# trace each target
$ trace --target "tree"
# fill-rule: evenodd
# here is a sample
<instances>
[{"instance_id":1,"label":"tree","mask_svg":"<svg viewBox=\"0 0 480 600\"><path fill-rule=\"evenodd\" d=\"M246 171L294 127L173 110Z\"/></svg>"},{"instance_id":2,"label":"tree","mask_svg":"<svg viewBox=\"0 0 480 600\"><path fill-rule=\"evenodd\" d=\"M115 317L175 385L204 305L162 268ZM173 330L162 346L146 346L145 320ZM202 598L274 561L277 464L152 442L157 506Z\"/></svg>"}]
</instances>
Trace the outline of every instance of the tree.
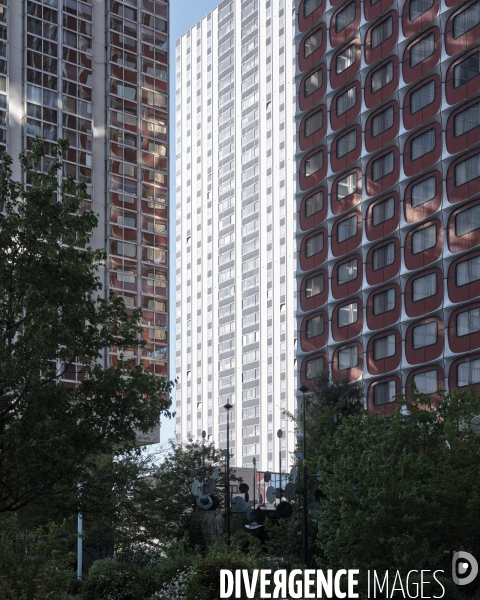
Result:
<instances>
[{"instance_id":1,"label":"tree","mask_svg":"<svg viewBox=\"0 0 480 600\"><path fill-rule=\"evenodd\" d=\"M450 569L451 552L463 546L475 555L480 553L480 441L469 425L473 417L480 414L480 397L471 389L461 393L440 393L440 401L436 405L425 395L414 390L408 403L402 395L397 398L398 408L391 415L360 413L341 420L334 435L335 457L326 463L319 458L318 468L322 473L321 489L324 494L317 541L320 552L319 562L333 568L347 565L351 568L387 570L393 568L405 573L412 569Z\"/></svg>"},{"instance_id":2,"label":"tree","mask_svg":"<svg viewBox=\"0 0 480 600\"><path fill-rule=\"evenodd\" d=\"M94 212L85 208L85 184L76 185L70 178L58 182L62 156L69 144L60 140L50 160L44 155L43 142L38 139L31 153L21 153L20 162L27 185L12 180L12 159L4 154L0 171L0 205L4 213L0 223L0 512L15 511L40 498L57 498L88 478L89 463L95 455L136 452L137 432L150 432L157 424L161 413L168 415L170 383L151 374L142 366L120 359L117 365L106 366L105 350L114 346L121 352L141 347L140 310L128 315L122 299L112 296L103 300L99 269L105 264L106 252L89 247L90 233L98 223ZM77 385L70 387L61 380L67 372L77 374Z\"/></svg>"}]
</instances>

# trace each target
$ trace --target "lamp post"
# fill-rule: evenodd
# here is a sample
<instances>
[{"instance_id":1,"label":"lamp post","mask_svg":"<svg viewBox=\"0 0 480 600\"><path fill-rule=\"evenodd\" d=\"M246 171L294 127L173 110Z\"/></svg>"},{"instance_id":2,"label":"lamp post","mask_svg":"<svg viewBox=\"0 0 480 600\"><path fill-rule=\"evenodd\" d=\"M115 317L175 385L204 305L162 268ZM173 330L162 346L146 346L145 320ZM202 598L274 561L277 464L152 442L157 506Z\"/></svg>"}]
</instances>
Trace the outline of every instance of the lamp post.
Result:
<instances>
[{"instance_id":1,"label":"lamp post","mask_svg":"<svg viewBox=\"0 0 480 600\"><path fill-rule=\"evenodd\" d=\"M222 407L227 411L227 446L226 469L225 494L226 512L226 526L227 544L230 545L230 487L229 474L230 460L229 437L229 417L230 411L234 406L228 402Z\"/></svg>"},{"instance_id":2,"label":"lamp post","mask_svg":"<svg viewBox=\"0 0 480 600\"><path fill-rule=\"evenodd\" d=\"M308 493L307 488L308 479L306 461L306 401L305 396L309 389L309 388L303 385L298 389L303 395L302 409L303 417L303 423L302 427L303 431L303 516L303 525L302 529L303 533L302 540L302 552L303 562L306 566L308 557L308 537L307 533L308 521L307 496Z\"/></svg>"},{"instance_id":3,"label":"lamp post","mask_svg":"<svg viewBox=\"0 0 480 600\"><path fill-rule=\"evenodd\" d=\"M280 428L277 432L277 436L279 440L278 457L279 455L279 483L278 487L280 488L282 487L281 474L281 439L283 435L283 431Z\"/></svg>"}]
</instances>

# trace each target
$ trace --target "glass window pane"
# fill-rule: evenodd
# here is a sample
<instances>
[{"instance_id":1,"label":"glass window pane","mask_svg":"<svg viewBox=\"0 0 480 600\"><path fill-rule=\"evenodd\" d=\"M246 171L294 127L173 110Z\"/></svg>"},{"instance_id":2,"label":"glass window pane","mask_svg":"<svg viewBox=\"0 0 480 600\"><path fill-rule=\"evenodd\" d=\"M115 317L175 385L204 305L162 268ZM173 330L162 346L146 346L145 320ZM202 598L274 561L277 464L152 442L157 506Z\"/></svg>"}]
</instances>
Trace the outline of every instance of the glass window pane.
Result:
<instances>
[{"instance_id":1,"label":"glass window pane","mask_svg":"<svg viewBox=\"0 0 480 600\"><path fill-rule=\"evenodd\" d=\"M409 7L409 16L411 22L418 18L433 6L435 0L411 0Z\"/></svg>"},{"instance_id":2,"label":"glass window pane","mask_svg":"<svg viewBox=\"0 0 480 600\"><path fill-rule=\"evenodd\" d=\"M346 306L340 307L338 313L338 327L343 327L355 323L358 319L358 302L354 302Z\"/></svg>"},{"instance_id":3,"label":"glass window pane","mask_svg":"<svg viewBox=\"0 0 480 600\"><path fill-rule=\"evenodd\" d=\"M470 361L459 364L457 368L457 386L466 386L471 383L475 384L480 382L480 359Z\"/></svg>"},{"instance_id":4,"label":"glass window pane","mask_svg":"<svg viewBox=\"0 0 480 600\"><path fill-rule=\"evenodd\" d=\"M356 102L356 87L354 86L348 89L348 90L338 97L337 101L336 110L337 116L339 116L347 111L351 108L355 106Z\"/></svg>"},{"instance_id":5,"label":"glass window pane","mask_svg":"<svg viewBox=\"0 0 480 600\"><path fill-rule=\"evenodd\" d=\"M412 297L413 301L417 301L435 295L437 290L437 278L435 273L428 274L429 275L415 279L412 284Z\"/></svg>"},{"instance_id":6,"label":"glass window pane","mask_svg":"<svg viewBox=\"0 0 480 600\"><path fill-rule=\"evenodd\" d=\"M373 161L372 166L372 180L376 181L389 174L393 172L394 168L394 153L390 152L376 160Z\"/></svg>"},{"instance_id":7,"label":"glass window pane","mask_svg":"<svg viewBox=\"0 0 480 600\"><path fill-rule=\"evenodd\" d=\"M435 146L435 138L436 138L434 129L431 129L426 132L412 139L411 144L411 159L415 160L428 153L434 150Z\"/></svg>"},{"instance_id":8,"label":"glass window pane","mask_svg":"<svg viewBox=\"0 0 480 600\"><path fill-rule=\"evenodd\" d=\"M356 235L357 231L358 220L357 215L355 215L339 223L337 230L337 238L338 242L342 242Z\"/></svg>"},{"instance_id":9,"label":"glass window pane","mask_svg":"<svg viewBox=\"0 0 480 600\"><path fill-rule=\"evenodd\" d=\"M372 94L378 91L393 80L393 72L394 70L392 61L391 61L373 73L371 80L371 84Z\"/></svg>"},{"instance_id":10,"label":"glass window pane","mask_svg":"<svg viewBox=\"0 0 480 600\"><path fill-rule=\"evenodd\" d=\"M436 225L434 224L414 233L412 236L412 253L415 254L426 250L435 246L437 241Z\"/></svg>"},{"instance_id":11,"label":"glass window pane","mask_svg":"<svg viewBox=\"0 0 480 600\"><path fill-rule=\"evenodd\" d=\"M436 370L432 370L414 375L413 380L419 392L428 394L435 393L438 389L438 374Z\"/></svg>"},{"instance_id":12,"label":"glass window pane","mask_svg":"<svg viewBox=\"0 0 480 600\"><path fill-rule=\"evenodd\" d=\"M313 134L317 130L321 129L323 122L323 114L321 109L305 120L305 136L307 137Z\"/></svg>"},{"instance_id":13,"label":"glass window pane","mask_svg":"<svg viewBox=\"0 0 480 600\"><path fill-rule=\"evenodd\" d=\"M480 74L480 52L476 52L455 66L454 71L454 87L459 87Z\"/></svg>"},{"instance_id":14,"label":"glass window pane","mask_svg":"<svg viewBox=\"0 0 480 600\"><path fill-rule=\"evenodd\" d=\"M321 151L307 158L305 162L305 174L307 177L312 175L320 170L323 166L323 152Z\"/></svg>"},{"instance_id":15,"label":"glass window pane","mask_svg":"<svg viewBox=\"0 0 480 600\"><path fill-rule=\"evenodd\" d=\"M436 321L421 325L417 327L413 328L413 348L416 349L427 346L435 344L437 340L437 322Z\"/></svg>"},{"instance_id":16,"label":"glass window pane","mask_svg":"<svg viewBox=\"0 0 480 600\"><path fill-rule=\"evenodd\" d=\"M375 205L372 210L372 220L373 226L378 225L392 218L393 218L395 209L394 203L394 199L395 198L391 197Z\"/></svg>"},{"instance_id":17,"label":"glass window pane","mask_svg":"<svg viewBox=\"0 0 480 600\"><path fill-rule=\"evenodd\" d=\"M475 308L459 313L456 318L457 324L457 336L462 336L474 333L480 332L480 308Z\"/></svg>"},{"instance_id":18,"label":"glass window pane","mask_svg":"<svg viewBox=\"0 0 480 600\"><path fill-rule=\"evenodd\" d=\"M322 0L305 0L304 9L304 16L305 18L312 14L315 10L321 6L321 4Z\"/></svg>"},{"instance_id":19,"label":"glass window pane","mask_svg":"<svg viewBox=\"0 0 480 600\"><path fill-rule=\"evenodd\" d=\"M323 192L320 191L310 197L306 201L306 206L305 211L306 217L309 217L323 209Z\"/></svg>"},{"instance_id":20,"label":"glass window pane","mask_svg":"<svg viewBox=\"0 0 480 600\"><path fill-rule=\"evenodd\" d=\"M455 137L457 137L468 132L469 131L480 125L480 101L465 110L457 114L454 119L454 133Z\"/></svg>"},{"instance_id":21,"label":"glass window pane","mask_svg":"<svg viewBox=\"0 0 480 600\"><path fill-rule=\"evenodd\" d=\"M395 381L390 381L388 382L383 382L375 385L374 390L374 405L377 406L386 404L395 401L396 390L396 386Z\"/></svg>"},{"instance_id":22,"label":"glass window pane","mask_svg":"<svg viewBox=\"0 0 480 600\"><path fill-rule=\"evenodd\" d=\"M373 270L377 270L385 267L389 265L394 263L395 257L395 248L394 243L390 243L373 251L372 262L372 266Z\"/></svg>"},{"instance_id":23,"label":"glass window pane","mask_svg":"<svg viewBox=\"0 0 480 600\"><path fill-rule=\"evenodd\" d=\"M305 249L305 254L307 258L312 256L322 251L323 249L323 232L311 237L306 240Z\"/></svg>"},{"instance_id":24,"label":"glass window pane","mask_svg":"<svg viewBox=\"0 0 480 600\"><path fill-rule=\"evenodd\" d=\"M377 360L386 358L395 355L396 346L395 339L395 335L389 335L375 340L373 345L373 349L374 359Z\"/></svg>"},{"instance_id":25,"label":"glass window pane","mask_svg":"<svg viewBox=\"0 0 480 600\"><path fill-rule=\"evenodd\" d=\"M357 258L352 260L344 263L339 266L337 272L337 280L339 285L343 284L351 280L356 279L358 271L358 267Z\"/></svg>"},{"instance_id":26,"label":"glass window pane","mask_svg":"<svg viewBox=\"0 0 480 600\"><path fill-rule=\"evenodd\" d=\"M358 346L351 346L353 347L343 349L338 352L338 366L339 370L343 370L357 366L358 362Z\"/></svg>"},{"instance_id":27,"label":"glass window pane","mask_svg":"<svg viewBox=\"0 0 480 600\"><path fill-rule=\"evenodd\" d=\"M324 319L323 315L318 315L318 316L311 318L306 321L306 335L307 339L309 339L318 336L316 335L321 335L324 331Z\"/></svg>"},{"instance_id":28,"label":"glass window pane","mask_svg":"<svg viewBox=\"0 0 480 600\"><path fill-rule=\"evenodd\" d=\"M357 188L357 174L353 173L339 181L337 184L337 200L341 200L349 195L354 193Z\"/></svg>"},{"instance_id":29,"label":"glass window pane","mask_svg":"<svg viewBox=\"0 0 480 600\"><path fill-rule=\"evenodd\" d=\"M458 237L465 235L475 230L480 228L480 205L476 205L476 206L458 213L455 218L455 235Z\"/></svg>"},{"instance_id":30,"label":"glass window pane","mask_svg":"<svg viewBox=\"0 0 480 600\"><path fill-rule=\"evenodd\" d=\"M479 153L457 164L455 168L455 186L460 186L471 181L476 178L480 176L480 153Z\"/></svg>"},{"instance_id":31,"label":"glass window pane","mask_svg":"<svg viewBox=\"0 0 480 600\"><path fill-rule=\"evenodd\" d=\"M306 378L311 379L319 377L324 370L324 360L322 356L318 358L312 359L306 362Z\"/></svg>"},{"instance_id":32,"label":"glass window pane","mask_svg":"<svg viewBox=\"0 0 480 600\"><path fill-rule=\"evenodd\" d=\"M460 286L464 285L480 280L480 256L476 256L468 260L463 261L457 264L456 269L456 284Z\"/></svg>"},{"instance_id":33,"label":"glass window pane","mask_svg":"<svg viewBox=\"0 0 480 600\"><path fill-rule=\"evenodd\" d=\"M336 33L338 33L347 27L350 23L354 21L355 17L355 4L356 3L352 2L338 13L336 17L335 26Z\"/></svg>"},{"instance_id":34,"label":"glass window pane","mask_svg":"<svg viewBox=\"0 0 480 600\"><path fill-rule=\"evenodd\" d=\"M393 30L393 21L392 17L389 17L377 26L372 29L371 36L371 46L372 50L377 47L385 41L392 36Z\"/></svg>"},{"instance_id":35,"label":"glass window pane","mask_svg":"<svg viewBox=\"0 0 480 600\"><path fill-rule=\"evenodd\" d=\"M305 80L305 84L304 91L305 97L307 97L314 93L314 92L321 87L323 79L321 69L319 69Z\"/></svg>"},{"instance_id":36,"label":"glass window pane","mask_svg":"<svg viewBox=\"0 0 480 600\"><path fill-rule=\"evenodd\" d=\"M453 20L453 35L454 39L459 37L480 23L480 3L478 0L456 16Z\"/></svg>"},{"instance_id":37,"label":"glass window pane","mask_svg":"<svg viewBox=\"0 0 480 600\"><path fill-rule=\"evenodd\" d=\"M389 290L375 294L373 297L373 314L376 316L392 310L395 308L395 290L393 288L389 289Z\"/></svg>"},{"instance_id":38,"label":"glass window pane","mask_svg":"<svg viewBox=\"0 0 480 600\"><path fill-rule=\"evenodd\" d=\"M336 59L336 73L339 74L345 70L350 66L354 64L356 55L356 51L355 44L351 44L338 55Z\"/></svg>"},{"instance_id":39,"label":"glass window pane","mask_svg":"<svg viewBox=\"0 0 480 600\"><path fill-rule=\"evenodd\" d=\"M355 130L348 133L337 140L337 157L340 158L344 156L355 149L357 144L357 134Z\"/></svg>"},{"instance_id":40,"label":"glass window pane","mask_svg":"<svg viewBox=\"0 0 480 600\"><path fill-rule=\"evenodd\" d=\"M413 92L412 93L410 99L410 112L414 114L425 107L433 102L435 98L435 84L433 80L429 82Z\"/></svg>"},{"instance_id":41,"label":"glass window pane","mask_svg":"<svg viewBox=\"0 0 480 600\"><path fill-rule=\"evenodd\" d=\"M414 67L433 54L435 49L435 37L433 32L426 36L418 42L411 46L410 53L410 67Z\"/></svg>"},{"instance_id":42,"label":"glass window pane","mask_svg":"<svg viewBox=\"0 0 480 600\"><path fill-rule=\"evenodd\" d=\"M436 180L434 176L433 176L423 180L419 183L412 186L411 191L411 204L414 208L423 204L428 201L432 200L436 194Z\"/></svg>"},{"instance_id":43,"label":"glass window pane","mask_svg":"<svg viewBox=\"0 0 480 600\"><path fill-rule=\"evenodd\" d=\"M372 137L375 137L380 134L392 127L394 123L394 110L392 106L372 118Z\"/></svg>"},{"instance_id":44,"label":"glass window pane","mask_svg":"<svg viewBox=\"0 0 480 600\"><path fill-rule=\"evenodd\" d=\"M304 53L305 57L307 57L317 50L317 49L321 47L322 41L322 31L323 30L319 29L311 35L305 40L304 49Z\"/></svg>"},{"instance_id":45,"label":"glass window pane","mask_svg":"<svg viewBox=\"0 0 480 600\"><path fill-rule=\"evenodd\" d=\"M306 297L308 298L316 295L323 292L323 275L321 274L310 278L306 280Z\"/></svg>"}]
</instances>

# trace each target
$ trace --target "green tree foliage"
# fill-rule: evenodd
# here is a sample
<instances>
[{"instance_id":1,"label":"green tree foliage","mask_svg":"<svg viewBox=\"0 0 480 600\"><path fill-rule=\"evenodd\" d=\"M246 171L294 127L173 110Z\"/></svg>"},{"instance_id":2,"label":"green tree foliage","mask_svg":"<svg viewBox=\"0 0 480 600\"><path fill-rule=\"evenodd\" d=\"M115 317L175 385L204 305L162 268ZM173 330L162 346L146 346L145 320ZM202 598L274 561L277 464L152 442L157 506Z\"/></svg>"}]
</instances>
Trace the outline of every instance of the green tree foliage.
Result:
<instances>
[{"instance_id":1,"label":"green tree foliage","mask_svg":"<svg viewBox=\"0 0 480 600\"><path fill-rule=\"evenodd\" d=\"M0 171L0 203L4 212L0 227L0 511L15 511L40 498L59 499L66 489L70 495L73 486L87 479L91 456L126 452L134 450L138 431L147 432L156 427L161 412L168 414L170 384L165 380L156 378L140 366L121 362L116 366L106 366L105 349L113 346L120 350L140 348L140 311L128 315L122 300L113 296L104 300L99 272L105 264L105 251L90 248L90 233L97 224L97 217L84 206L85 185L75 187L71 179L59 181L62 154L68 145L60 140L53 160L45 158L41 139L30 153L20 155L20 161L27 186L12 179L11 158L4 154ZM79 386L70 387L60 381L66 372L78 372Z\"/></svg>"},{"instance_id":2,"label":"green tree foliage","mask_svg":"<svg viewBox=\"0 0 480 600\"><path fill-rule=\"evenodd\" d=\"M372 416L363 411L340 421L333 436L334 453L318 458L317 466L322 476L319 486L324 495L319 522L318 546L320 563L332 567L387 570L397 569L405 573L412 569L449 569L450 554L462 546L476 556L480 555L480 439L471 431L470 422L473 417L480 414L480 398L471 389L462 393L441 394L439 404L432 404L428 396L414 392L408 404L401 395L397 400L398 407L393 414L386 415L378 413Z\"/></svg>"}]
</instances>

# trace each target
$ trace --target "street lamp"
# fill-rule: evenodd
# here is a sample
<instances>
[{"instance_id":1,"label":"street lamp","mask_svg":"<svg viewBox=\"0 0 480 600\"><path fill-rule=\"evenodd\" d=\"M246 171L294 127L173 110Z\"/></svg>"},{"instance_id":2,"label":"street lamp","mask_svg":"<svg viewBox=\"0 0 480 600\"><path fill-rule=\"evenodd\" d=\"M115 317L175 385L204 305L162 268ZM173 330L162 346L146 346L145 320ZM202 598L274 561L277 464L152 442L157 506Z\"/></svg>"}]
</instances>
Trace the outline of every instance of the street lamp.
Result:
<instances>
[{"instance_id":1,"label":"street lamp","mask_svg":"<svg viewBox=\"0 0 480 600\"><path fill-rule=\"evenodd\" d=\"M302 409L303 415L303 423L302 427L303 431L303 521L302 552L303 562L306 566L308 557L308 537L307 532L308 520L307 497L307 487L308 479L306 461L306 401L305 397L307 392L309 391L309 388L303 385L298 389L303 395Z\"/></svg>"},{"instance_id":2,"label":"street lamp","mask_svg":"<svg viewBox=\"0 0 480 600\"><path fill-rule=\"evenodd\" d=\"M229 418L230 411L234 406L228 402L222 407L227 411L227 446L226 469L225 491L226 513L226 526L227 544L230 545L230 485L229 476L230 460L229 437L229 426L230 416Z\"/></svg>"},{"instance_id":3,"label":"street lamp","mask_svg":"<svg viewBox=\"0 0 480 600\"><path fill-rule=\"evenodd\" d=\"M279 440L278 457L279 455L279 482L278 487L282 488L281 475L281 439L283 435L283 431L284 430L280 429L277 432L277 436Z\"/></svg>"}]
</instances>

